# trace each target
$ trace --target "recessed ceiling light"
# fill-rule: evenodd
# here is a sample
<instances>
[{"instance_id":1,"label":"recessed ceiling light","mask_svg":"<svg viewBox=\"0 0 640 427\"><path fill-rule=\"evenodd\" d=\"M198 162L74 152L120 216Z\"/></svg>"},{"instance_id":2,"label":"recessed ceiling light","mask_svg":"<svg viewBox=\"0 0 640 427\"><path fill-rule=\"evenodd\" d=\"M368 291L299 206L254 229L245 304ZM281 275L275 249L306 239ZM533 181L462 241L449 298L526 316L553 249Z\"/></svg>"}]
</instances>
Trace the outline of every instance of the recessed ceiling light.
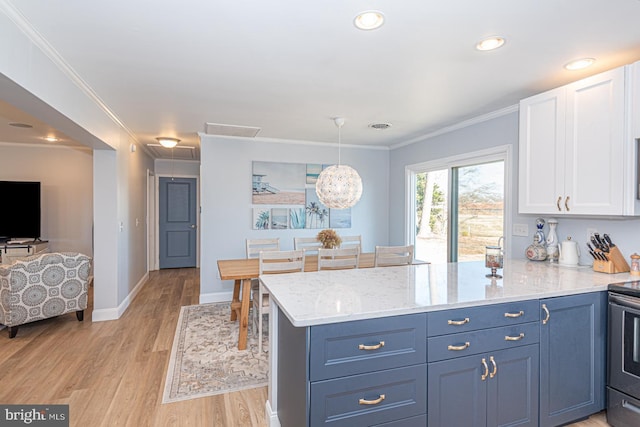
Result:
<instances>
[{"instance_id":1,"label":"recessed ceiling light","mask_svg":"<svg viewBox=\"0 0 640 427\"><path fill-rule=\"evenodd\" d=\"M573 71L574 70L578 70L586 68L590 66L595 62L595 58L582 58L580 59L574 60L568 63L564 66L565 69Z\"/></svg>"},{"instance_id":2,"label":"recessed ceiling light","mask_svg":"<svg viewBox=\"0 0 640 427\"><path fill-rule=\"evenodd\" d=\"M9 123L10 126L21 128L32 128L33 126L29 124L23 123L13 122L15 123Z\"/></svg>"},{"instance_id":3,"label":"recessed ceiling light","mask_svg":"<svg viewBox=\"0 0 640 427\"><path fill-rule=\"evenodd\" d=\"M362 30L373 30L378 28L383 25L384 21L384 16L382 12L373 10L370 10L359 13L354 20L354 25L358 28Z\"/></svg>"},{"instance_id":4,"label":"recessed ceiling light","mask_svg":"<svg viewBox=\"0 0 640 427\"><path fill-rule=\"evenodd\" d=\"M504 45L505 41L503 37L496 36L492 36L482 40L476 44L476 49L482 51L488 51L496 49Z\"/></svg>"},{"instance_id":5,"label":"recessed ceiling light","mask_svg":"<svg viewBox=\"0 0 640 427\"><path fill-rule=\"evenodd\" d=\"M43 139L49 142L58 142L59 140L59 139L53 136L45 136L47 137L43 137Z\"/></svg>"}]
</instances>

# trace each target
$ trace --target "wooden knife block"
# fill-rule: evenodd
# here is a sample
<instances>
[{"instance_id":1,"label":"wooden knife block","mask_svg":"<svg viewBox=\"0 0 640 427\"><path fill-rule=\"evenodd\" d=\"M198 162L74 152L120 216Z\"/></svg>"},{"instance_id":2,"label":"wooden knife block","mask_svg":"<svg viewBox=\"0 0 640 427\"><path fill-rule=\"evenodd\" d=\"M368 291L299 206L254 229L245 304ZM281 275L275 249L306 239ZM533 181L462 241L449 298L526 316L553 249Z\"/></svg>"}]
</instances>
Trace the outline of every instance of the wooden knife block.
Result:
<instances>
[{"instance_id":1,"label":"wooden knife block","mask_svg":"<svg viewBox=\"0 0 640 427\"><path fill-rule=\"evenodd\" d=\"M610 261L594 260L593 265L593 271L611 274L616 273L629 272L630 268L627 262L624 257L619 250L617 246L611 248L609 253L604 253L609 259ZM596 250L597 253L601 251Z\"/></svg>"}]
</instances>

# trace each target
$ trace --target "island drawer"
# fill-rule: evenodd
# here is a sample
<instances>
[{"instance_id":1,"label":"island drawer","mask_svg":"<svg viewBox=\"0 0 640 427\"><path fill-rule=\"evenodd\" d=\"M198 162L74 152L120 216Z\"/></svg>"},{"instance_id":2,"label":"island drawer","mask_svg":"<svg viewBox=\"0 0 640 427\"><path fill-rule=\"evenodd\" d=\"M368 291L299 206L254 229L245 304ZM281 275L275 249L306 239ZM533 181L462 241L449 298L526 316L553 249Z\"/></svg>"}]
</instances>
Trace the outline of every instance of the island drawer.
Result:
<instances>
[{"instance_id":1,"label":"island drawer","mask_svg":"<svg viewBox=\"0 0 640 427\"><path fill-rule=\"evenodd\" d=\"M427 364L394 369L311 383L310 391L311 395L310 422L311 427L325 426L340 427L369 426L425 414L427 407Z\"/></svg>"},{"instance_id":2,"label":"island drawer","mask_svg":"<svg viewBox=\"0 0 640 427\"><path fill-rule=\"evenodd\" d=\"M424 414L419 416L409 418L405 418L400 420L388 422L381 424L377 424L372 427L410 427L423 426L427 426L427 416L428 415Z\"/></svg>"},{"instance_id":3,"label":"island drawer","mask_svg":"<svg viewBox=\"0 0 640 427\"><path fill-rule=\"evenodd\" d=\"M510 325L538 321L540 317L540 312L538 300L529 300L516 302L438 311L428 313L428 337L435 336Z\"/></svg>"},{"instance_id":4,"label":"island drawer","mask_svg":"<svg viewBox=\"0 0 640 427\"><path fill-rule=\"evenodd\" d=\"M314 381L417 364L426 363L426 313L416 314L316 326L310 327L310 380Z\"/></svg>"},{"instance_id":5,"label":"island drawer","mask_svg":"<svg viewBox=\"0 0 640 427\"><path fill-rule=\"evenodd\" d=\"M539 343L539 322L530 322L530 323L486 329L487 330L476 331L433 337L428 338L428 362L432 362L488 352L531 344Z\"/></svg>"}]
</instances>

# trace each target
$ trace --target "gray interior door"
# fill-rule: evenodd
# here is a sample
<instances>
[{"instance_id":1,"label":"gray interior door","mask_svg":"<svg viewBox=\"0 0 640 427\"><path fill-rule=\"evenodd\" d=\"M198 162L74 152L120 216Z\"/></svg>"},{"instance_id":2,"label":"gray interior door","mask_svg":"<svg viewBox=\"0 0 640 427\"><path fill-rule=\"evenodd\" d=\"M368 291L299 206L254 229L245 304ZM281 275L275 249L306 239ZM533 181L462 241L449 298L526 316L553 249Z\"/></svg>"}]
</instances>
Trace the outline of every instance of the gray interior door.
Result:
<instances>
[{"instance_id":1,"label":"gray interior door","mask_svg":"<svg viewBox=\"0 0 640 427\"><path fill-rule=\"evenodd\" d=\"M196 178L175 178L159 177L159 269L196 267L197 214L196 183Z\"/></svg>"}]
</instances>

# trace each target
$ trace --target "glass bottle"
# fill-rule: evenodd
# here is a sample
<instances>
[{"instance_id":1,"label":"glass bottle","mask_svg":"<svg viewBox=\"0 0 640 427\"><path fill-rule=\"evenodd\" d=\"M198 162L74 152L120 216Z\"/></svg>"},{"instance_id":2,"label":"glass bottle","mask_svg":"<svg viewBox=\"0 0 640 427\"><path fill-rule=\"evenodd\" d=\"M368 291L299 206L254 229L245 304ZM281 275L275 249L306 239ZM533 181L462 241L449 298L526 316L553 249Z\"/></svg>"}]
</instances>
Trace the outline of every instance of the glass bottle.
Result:
<instances>
[{"instance_id":1,"label":"glass bottle","mask_svg":"<svg viewBox=\"0 0 640 427\"><path fill-rule=\"evenodd\" d=\"M549 225L549 231L548 235L546 239L547 247L547 255L550 262L557 262L559 257L559 251L558 246L559 244L556 229L558 222L556 219L552 218L547 221Z\"/></svg>"},{"instance_id":2,"label":"glass bottle","mask_svg":"<svg viewBox=\"0 0 640 427\"><path fill-rule=\"evenodd\" d=\"M631 260L630 267L630 274L635 275L640 275L640 256L636 253L634 253L634 254L630 256Z\"/></svg>"}]
</instances>

